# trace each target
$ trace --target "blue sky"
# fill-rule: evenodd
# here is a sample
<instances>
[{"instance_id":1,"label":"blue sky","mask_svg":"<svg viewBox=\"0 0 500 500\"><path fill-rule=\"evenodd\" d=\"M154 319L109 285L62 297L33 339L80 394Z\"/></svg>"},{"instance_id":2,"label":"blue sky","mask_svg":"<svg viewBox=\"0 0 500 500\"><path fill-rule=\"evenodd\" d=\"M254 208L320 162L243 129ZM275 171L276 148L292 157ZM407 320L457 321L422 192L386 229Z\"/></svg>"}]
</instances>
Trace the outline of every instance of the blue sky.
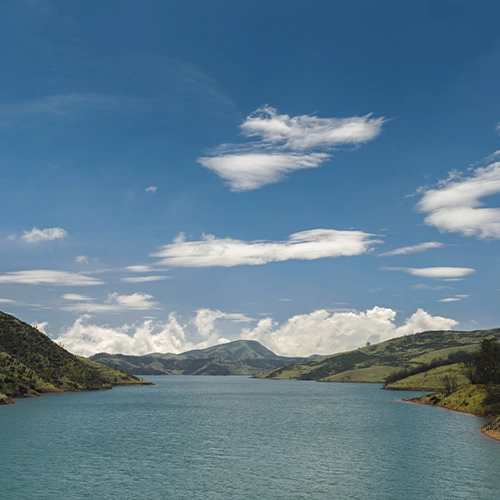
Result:
<instances>
[{"instance_id":1,"label":"blue sky","mask_svg":"<svg viewBox=\"0 0 500 500\"><path fill-rule=\"evenodd\" d=\"M417 331L450 328L465 330L499 327L500 147L500 37L497 27L499 2L431 1L413 2L245 1L76 2L48 1L10 2L0 6L0 52L2 63L0 90L0 308L40 328L71 351L86 355L102 351L136 354L185 350L242 338L256 339L280 354L295 355L326 354Z\"/></svg>"}]
</instances>

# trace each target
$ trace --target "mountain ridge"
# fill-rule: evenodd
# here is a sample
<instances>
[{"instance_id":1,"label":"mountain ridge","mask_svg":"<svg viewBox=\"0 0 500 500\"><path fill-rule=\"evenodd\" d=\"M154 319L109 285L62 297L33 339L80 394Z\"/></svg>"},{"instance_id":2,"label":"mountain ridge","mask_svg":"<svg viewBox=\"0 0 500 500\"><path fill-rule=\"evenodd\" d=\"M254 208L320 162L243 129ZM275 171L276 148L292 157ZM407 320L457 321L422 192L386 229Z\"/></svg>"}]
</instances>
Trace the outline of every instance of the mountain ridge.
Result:
<instances>
[{"instance_id":1,"label":"mountain ridge","mask_svg":"<svg viewBox=\"0 0 500 500\"><path fill-rule=\"evenodd\" d=\"M316 354L308 358L300 357L288 357L277 355L257 341L253 340L238 340L202 349L196 349L177 354L169 353L154 353L138 356L118 354L100 353L93 355L89 359L136 374L147 375L170 375L174 374L195 375L253 375L271 370L286 365L319 358Z\"/></svg>"}]
</instances>

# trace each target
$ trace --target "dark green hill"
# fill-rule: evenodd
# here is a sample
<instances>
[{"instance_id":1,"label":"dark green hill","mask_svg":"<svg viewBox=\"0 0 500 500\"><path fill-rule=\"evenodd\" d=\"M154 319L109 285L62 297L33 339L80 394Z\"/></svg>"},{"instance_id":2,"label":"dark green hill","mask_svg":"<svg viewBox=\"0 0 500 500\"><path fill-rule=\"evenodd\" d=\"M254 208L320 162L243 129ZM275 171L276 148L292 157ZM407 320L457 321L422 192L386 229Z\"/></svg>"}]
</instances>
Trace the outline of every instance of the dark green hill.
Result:
<instances>
[{"instance_id":1,"label":"dark green hill","mask_svg":"<svg viewBox=\"0 0 500 500\"><path fill-rule=\"evenodd\" d=\"M472 352L479 349L479 344L483 339L491 337L500 338L500 329L466 332L444 331L430 331L396 338L377 344L368 346L352 351L332 355L317 360L277 369L260 376L261 378L314 380L338 382L370 382L383 383L388 375L405 368L410 368L428 363L435 359L447 358L451 353L464 350Z\"/></svg>"},{"instance_id":2,"label":"dark green hill","mask_svg":"<svg viewBox=\"0 0 500 500\"><path fill-rule=\"evenodd\" d=\"M34 395L45 392L107 389L115 385L141 384L145 381L124 373L74 355L65 350L36 329L10 315L0 312L0 400L5 400L12 397Z\"/></svg>"},{"instance_id":3,"label":"dark green hill","mask_svg":"<svg viewBox=\"0 0 500 500\"><path fill-rule=\"evenodd\" d=\"M91 356L91 360L135 374L148 375L170 375L174 374L195 375L252 375L266 372L275 368L305 361L311 358L290 358L277 355L256 341L240 340L203 349L188 351L177 355L170 353L163 354L159 353L154 353L142 356L135 356L101 353Z\"/></svg>"}]
</instances>

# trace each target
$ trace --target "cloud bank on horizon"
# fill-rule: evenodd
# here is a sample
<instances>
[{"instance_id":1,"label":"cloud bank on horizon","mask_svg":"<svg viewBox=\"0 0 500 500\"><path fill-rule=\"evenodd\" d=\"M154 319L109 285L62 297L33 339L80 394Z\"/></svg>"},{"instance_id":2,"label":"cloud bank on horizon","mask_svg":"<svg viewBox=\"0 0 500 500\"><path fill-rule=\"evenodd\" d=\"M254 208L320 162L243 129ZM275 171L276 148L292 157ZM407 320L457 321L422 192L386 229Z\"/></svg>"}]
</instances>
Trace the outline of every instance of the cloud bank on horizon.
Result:
<instances>
[{"instance_id":1,"label":"cloud bank on horizon","mask_svg":"<svg viewBox=\"0 0 500 500\"><path fill-rule=\"evenodd\" d=\"M258 341L276 353L285 356L308 356L314 354L327 354L355 349L369 341L374 343L405 335L431 330L449 330L458 323L455 319L438 316L433 316L420 308L399 327L395 324L396 310L376 306L364 312L330 312L326 310L318 310L307 314L295 315L281 324L268 317L261 319L253 328L243 327L239 338ZM200 349L229 341L217 326L220 321L236 323L248 323L256 321L240 313L226 313L218 310L202 309L197 311L195 316L183 324L175 313L170 313L166 322L149 319L134 325L125 325L113 328L92 323L89 315L80 316L71 326L64 328L54 340L75 354L90 356L100 352L142 355L154 352L169 352L178 353L193 349ZM48 328L45 322L44 331Z\"/></svg>"},{"instance_id":2,"label":"cloud bank on horizon","mask_svg":"<svg viewBox=\"0 0 500 500\"><path fill-rule=\"evenodd\" d=\"M213 155L198 158L198 162L204 167L214 172L228 183L233 191L246 191L260 188L266 185L278 182L287 174L297 170L315 168L331 157L329 153L333 148L345 145L357 146L372 140L380 135L385 118L372 118L371 114L346 118L321 118L309 115L303 115L292 117L286 114L280 115L275 108L266 105L261 107L247 117L240 127L243 136L259 140L244 144L225 144L218 147Z\"/></svg>"}]
</instances>

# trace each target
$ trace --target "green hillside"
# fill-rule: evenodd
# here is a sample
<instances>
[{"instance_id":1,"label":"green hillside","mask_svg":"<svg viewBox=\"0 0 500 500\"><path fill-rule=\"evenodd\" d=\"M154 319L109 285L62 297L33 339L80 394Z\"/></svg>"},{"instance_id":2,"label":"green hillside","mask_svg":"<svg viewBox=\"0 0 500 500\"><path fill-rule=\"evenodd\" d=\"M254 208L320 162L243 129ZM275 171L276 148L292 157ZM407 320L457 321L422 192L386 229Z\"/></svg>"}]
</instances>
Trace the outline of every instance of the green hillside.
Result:
<instances>
[{"instance_id":1,"label":"green hillside","mask_svg":"<svg viewBox=\"0 0 500 500\"><path fill-rule=\"evenodd\" d=\"M336 354L319 359L273 370L258 377L272 379L284 379L315 380L331 382L364 382L383 383L388 376L398 371L424 365L435 359L444 359L459 351L473 352L479 348L479 344L483 339L491 337L500 338L500 329L493 329L468 332L442 331L430 331L396 338L377 344L368 346L352 351Z\"/></svg>"},{"instance_id":2,"label":"green hillside","mask_svg":"<svg viewBox=\"0 0 500 500\"><path fill-rule=\"evenodd\" d=\"M0 401L7 401L13 397L35 395L46 392L108 389L115 385L146 384L144 380L74 355L52 341L47 336L36 329L10 315L0 312Z\"/></svg>"},{"instance_id":3,"label":"green hillside","mask_svg":"<svg viewBox=\"0 0 500 500\"><path fill-rule=\"evenodd\" d=\"M90 359L131 373L145 375L253 375L266 372L285 365L306 361L308 358L290 358L277 355L256 341L240 340L203 349L193 350L179 354L165 353L167 354L156 353L140 356L101 353L94 355Z\"/></svg>"}]
</instances>

